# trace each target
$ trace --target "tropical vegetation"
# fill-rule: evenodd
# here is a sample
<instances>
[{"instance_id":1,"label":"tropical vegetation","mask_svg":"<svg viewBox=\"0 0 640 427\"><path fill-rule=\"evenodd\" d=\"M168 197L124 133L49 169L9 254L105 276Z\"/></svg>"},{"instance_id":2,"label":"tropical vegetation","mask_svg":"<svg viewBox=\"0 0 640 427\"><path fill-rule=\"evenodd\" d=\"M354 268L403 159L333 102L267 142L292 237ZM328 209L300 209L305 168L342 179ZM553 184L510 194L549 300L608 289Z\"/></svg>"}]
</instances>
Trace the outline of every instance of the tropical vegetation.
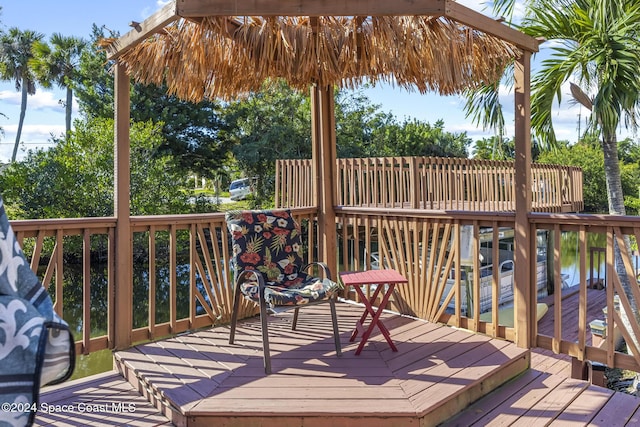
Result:
<instances>
[{"instance_id":1,"label":"tropical vegetation","mask_svg":"<svg viewBox=\"0 0 640 427\"><path fill-rule=\"evenodd\" d=\"M16 90L21 92L21 102L20 113L14 148L12 154L11 161L15 162L20 141L26 111L28 96L36 93L36 78L29 64L34 55L33 50L34 43L42 39L43 35L37 32L29 30L21 30L13 26L8 32L0 34L0 79L12 81Z\"/></svg>"}]
</instances>

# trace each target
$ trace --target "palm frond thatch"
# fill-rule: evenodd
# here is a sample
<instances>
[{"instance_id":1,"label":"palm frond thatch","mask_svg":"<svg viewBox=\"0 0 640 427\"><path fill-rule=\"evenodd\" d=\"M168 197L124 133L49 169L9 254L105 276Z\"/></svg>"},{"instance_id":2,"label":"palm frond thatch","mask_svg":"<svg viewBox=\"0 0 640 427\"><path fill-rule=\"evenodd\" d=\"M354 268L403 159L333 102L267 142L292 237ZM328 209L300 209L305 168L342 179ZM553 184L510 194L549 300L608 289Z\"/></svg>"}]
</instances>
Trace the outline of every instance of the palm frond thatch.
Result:
<instances>
[{"instance_id":1,"label":"palm frond thatch","mask_svg":"<svg viewBox=\"0 0 640 427\"><path fill-rule=\"evenodd\" d=\"M235 18L207 17L198 22L180 20L136 46L118 58L135 81L147 84L166 84L170 92L181 98L196 102L206 98L230 99L259 89L263 82L269 79L283 78L294 88L305 90L313 83L351 88L366 82L386 82L423 93L433 91L447 95L457 93L480 84L499 80L506 65L520 54L518 49L508 43L441 17L415 16L386 16L382 17L239 17Z\"/></svg>"}]
</instances>

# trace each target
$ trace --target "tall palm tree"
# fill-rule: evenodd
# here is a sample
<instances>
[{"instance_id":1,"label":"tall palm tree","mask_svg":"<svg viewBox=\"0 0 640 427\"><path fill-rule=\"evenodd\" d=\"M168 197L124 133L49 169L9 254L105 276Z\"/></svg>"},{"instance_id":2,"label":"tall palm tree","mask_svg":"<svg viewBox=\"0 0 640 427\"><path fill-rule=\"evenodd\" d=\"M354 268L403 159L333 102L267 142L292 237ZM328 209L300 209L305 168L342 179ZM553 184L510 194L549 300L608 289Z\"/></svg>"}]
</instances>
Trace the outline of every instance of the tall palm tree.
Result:
<instances>
[{"instance_id":1,"label":"tall palm tree","mask_svg":"<svg viewBox=\"0 0 640 427\"><path fill-rule=\"evenodd\" d=\"M550 56L544 60L532 79L531 122L534 134L539 140L554 145L555 139L552 118L552 108L555 102L561 102L561 86L569 81L574 100L587 108L591 113L588 119L588 131L598 136L603 151L609 214L624 215L625 211L619 164L616 130L622 125L634 131L638 128L637 115L640 110L640 80L637 73L640 68L640 0L527 0L525 4L525 16L520 25L522 32L547 41L542 47L550 52ZM616 269L636 316L640 317L635 299L619 251L616 246ZM494 12L512 14L516 4L515 0L494 0ZM482 113L481 107L494 111L478 100L468 103L467 113ZM482 92L475 96L482 100Z\"/></svg>"},{"instance_id":2,"label":"tall palm tree","mask_svg":"<svg viewBox=\"0 0 640 427\"><path fill-rule=\"evenodd\" d=\"M54 83L61 88L66 89L65 114L65 123L66 135L68 135L71 129L71 122L73 91L74 82L77 77L80 58L83 50L86 46L86 41L80 38L74 37L66 37L58 33L53 33L50 39L50 44L44 43L39 41L34 44L33 50L34 56L30 61L30 65L34 72L39 82L43 87L48 88Z\"/></svg>"},{"instance_id":3,"label":"tall palm tree","mask_svg":"<svg viewBox=\"0 0 640 427\"><path fill-rule=\"evenodd\" d=\"M532 101L532 124L538 133L547 134L554 138L551 114L551 108L555 98L560 99L560 86L573 77L572 93L575 100L590 110L589 127L600 135L600 141L603 152L610 214L624 215L625 211L619 165L616 131L622 123L628 128L637 129L637 112L640 107L640 84L637 74L640 64L640 0L581 0L577 1L559 0L535 1L535 7L530 8L530 14L523 23L526 32L555 42L552 56L542 64L532 83L534 90Z\"/></svg>"},{"instance_id":4,"label":"tall palm tree","mask_svg":"<svg viewBox=\"0 0 640 427\"><path fill-rule=\"evenodd\" d=\"M19 120L15 143L11 161L15 161L20 141L27 103L27 96L35 94L36 90L36 81L32 71L29 67L29 61L33 56L33 52L32 47L35 41L39 41L43 38L43 34L28 30L23 31L15 27L9 29L8 33L4 33L0 35L0 79L10 81L14 81L16 90L21 92L21 107Z\"/></svg>"},{"instance_id":5,"label":"tall palm tree","mask_svg":"<svg viewBox=\"0 0 640 427\"><path fill-rule=\"evenodd\" d=\"M599 136L604 155L610 214L624 215L625 211L618 159L616 131L619 126L623 125L632 130L637 130L637 112L640 107L640 80L636 77L640 64L640 0L530 0L525 2L526 14L520 25L522 31L532 36L546 40L546 49L551 55L541 63L532 80L531 118L533 131L539 142L553 146L556 142L552 119L552 108L555 102L561 102L561 86L571 81L573 99L591 111L588 131L595 131ZM486 125L497 122L490 114L500 113L496 95L485 89L471 95L467 104L467 114ZM494 0L494 12L512 15L516 0Z\"/></svg>"}]
</instances>

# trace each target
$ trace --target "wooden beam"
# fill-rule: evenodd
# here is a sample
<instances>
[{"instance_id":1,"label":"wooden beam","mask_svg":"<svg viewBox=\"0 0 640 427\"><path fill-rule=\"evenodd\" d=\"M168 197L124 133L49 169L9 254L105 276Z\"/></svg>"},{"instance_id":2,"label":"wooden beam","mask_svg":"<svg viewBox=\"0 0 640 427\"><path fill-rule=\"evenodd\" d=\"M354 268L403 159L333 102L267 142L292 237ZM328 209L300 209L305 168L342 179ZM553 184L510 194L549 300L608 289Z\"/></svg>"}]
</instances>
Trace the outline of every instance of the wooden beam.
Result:
<instances>
[{"instance_id":1,"label":"wooden beam","mask_svg":"<svg viewBox=\"0 0 640 427\"><path fill-rule=\"evenodd\" d=\"M117 64L115 68L115 126L114 167L114 215L116 219L115 241L115 284L114 295L109 296L110 313L113 308L118 314L115 318L114 337L113 344L116 349L124 349L131 346L131 337L133 322L132 291L133 293L132 254L132 245L130 215L130 136L129 132L130 122L130 80L123 65Z\"/></svg>"},{"instance_id":2,"label":"wooden beam","mask_svg":"<svg viewBox=\"0 0 640 427\"><path fill-rule=\"evenodd\" d=\"M251 1L241 0L181 0L178 5L177 14L183 17L204 16L373 16L396 15L429 15L442 16L444 11L446 0L347 0L302 1L298 0L255 0Z\"/></svg>"},{"instance_id":3,"label":"wooden beam","mask_svg":"<svg viewBox=\"0 0 640 427\"><path fill-rule=\"evenodd\" d=\"M532 263L535 263L535 247L528 216L531 210L532 202L531 169L532 157L531 151L530 86L531 62L531 52L525 51L515 64L515 151L515 215L514 290L514 300L516 345L525 348L531 348L536 338L535 332L536 316L535 269L532 269Z\"/></svg>"},{"instance_id":4,"label":"wooden beam","mask_svg":"<svg viewBox=\"0 0 640 427\"><path fill-rule=\"evenodd\" d=\"M176 12L176 0L173 0L134 28L126 34L114 42L107 50L108 59L115 59L141 42L148 37L161 30L167 25L180 18Z\"/></svg>"},{"instance_id":5,"label":"wooden beam","mask_svg":"<svg viewBox=\"0 0 640 427\"><path fill-rule=\"evenodd\" d=\"M335 202L336 185L335 181L336 171L336 145L334 95L332 86L321 86L314 84L311 89L312 127L312 134L314 171L316 199L318 210L318 246L319 261L325 262L335 274L331 279L336 280L335 272L338 266L336 249L337 245Z\"/></svg>"},{"instance_id":6,"label":"wooden beam","mask_svg":"<svg viewBox=\"0 0 640 427\"><path fill-rule=\"evenodd\" d=\"M484 33L492 35L511 43L516 46L524 50L531 52L537 52L539 49L539 41L498 21L466 7L451 0L446 0L446 4L444 16L465 25L478 30Z\"/></svg>"}]
</instances>

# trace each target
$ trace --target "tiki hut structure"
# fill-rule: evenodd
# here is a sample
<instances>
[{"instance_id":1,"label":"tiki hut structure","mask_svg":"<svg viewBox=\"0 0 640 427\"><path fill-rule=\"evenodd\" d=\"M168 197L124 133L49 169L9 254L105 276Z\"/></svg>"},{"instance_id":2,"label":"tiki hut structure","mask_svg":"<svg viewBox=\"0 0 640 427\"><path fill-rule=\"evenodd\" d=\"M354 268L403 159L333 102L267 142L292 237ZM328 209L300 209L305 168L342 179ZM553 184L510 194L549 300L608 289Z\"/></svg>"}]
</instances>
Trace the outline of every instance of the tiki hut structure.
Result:
<instances>
[{"instance_id":1,"label":"tiki hut structure","mask_svg":"<svg viewBox=\"0 0 640 427\"><path fill-rule=\"evenodd\" d=\"M517 318L516 332L518 345L527 347L533 338L528 325L534 325L535 315L524 301L535 296L527 283L532 275L526 257L531 244L526 216L531 209L530 163L531 159L529 87L531 53L538 51L538 42L500 22L485 16L451 0L298 0L173 0L142 23L132 23L133 29L121 38L107 41L108 56L116 61L116 164L115 213L117 220L116 240L119 248L131 247L121 243L130 238L129 186L129 79L148 84L166 84L170 93L194 102L207 98L233 99L259 89L264 82L273 79L284 79L294 88L311 91L314 181L319 228L319 258L331 265L337 265L334 197L336 157L333 87L353 88L365 83L387 83L423 93L431 91L446 95L459 94L478 85L498 82L506 66L515 65L516 210L515 303ZM116 264L116 304L125 302L131 296L130 251L118 250ZM125 336L131 332L130 312L116 318L117 347L127 347Z\"/></svg>"}]
</instances>

